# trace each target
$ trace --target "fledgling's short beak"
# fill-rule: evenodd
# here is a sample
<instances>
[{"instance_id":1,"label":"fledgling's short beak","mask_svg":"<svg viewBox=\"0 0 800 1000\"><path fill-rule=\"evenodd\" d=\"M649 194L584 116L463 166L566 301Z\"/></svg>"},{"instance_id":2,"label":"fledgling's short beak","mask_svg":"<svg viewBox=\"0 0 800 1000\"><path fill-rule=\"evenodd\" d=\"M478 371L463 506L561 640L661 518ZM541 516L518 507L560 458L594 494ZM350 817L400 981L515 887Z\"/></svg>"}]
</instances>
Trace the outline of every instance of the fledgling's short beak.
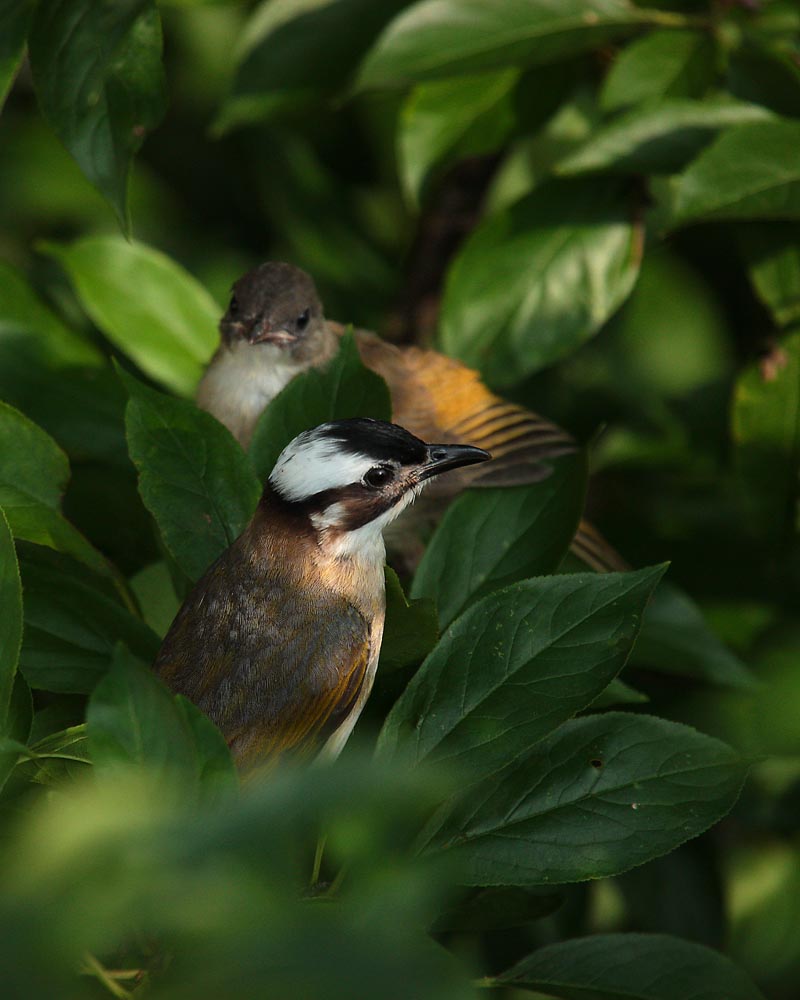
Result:
<instances>
[{"instance_id":1,"label":"fledgling's short beak","mask_svg":"<svg viewBox=\"0 0 800 1000\"><path fill-rule=\"evenodd\" d=\"M450 445L442 444L430 444L428 448L428 458L421 468L418 477L420 481L424 481L445 471L489 460L492 456L487 452L474 446L455 444Z\"/></svg>"},{"instance_id":2,"label":"fledgling's short beak","mask_svg":"<svg viewBox=\"0 0 800 1000\"><path fill-rule=\"evenodd\" d=\"M272 323L267 319L263 319L256 322L252 327L247 336L248 342L252 345L263 343L271 343L279 345L285 345L296 341L297 337L281 327L273 327Z\"/></svg>"}]
</instances>

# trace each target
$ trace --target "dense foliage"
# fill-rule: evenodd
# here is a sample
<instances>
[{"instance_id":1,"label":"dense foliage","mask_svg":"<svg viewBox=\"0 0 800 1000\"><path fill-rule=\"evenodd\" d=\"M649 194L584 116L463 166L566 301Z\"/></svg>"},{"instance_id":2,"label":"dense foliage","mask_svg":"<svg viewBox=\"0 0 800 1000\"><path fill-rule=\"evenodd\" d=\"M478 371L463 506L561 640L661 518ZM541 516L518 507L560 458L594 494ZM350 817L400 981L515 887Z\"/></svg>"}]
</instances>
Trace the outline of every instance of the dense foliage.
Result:
<instances>
[{"instance_id":1,"label":"dense foliage","mask_svg":"<svg viewBox=\"0 0 800 1000\"><path fill-rule=\"evenodd\" d=\"M800 474L800 9L780 0L273 0L260 4L173 0L0 0L0 507L0 979L5 997L463 997L475 995L709 1000L796 997L800 874L799 502ZM362 367L351 339L328 370L292 382L263 416L249 454L191 401L232 279L268 257L291 260L314 273L330 315L404 341L431 342L479 369L493 388L563 424L588 446L536 485L462 495L444 516L412 580L387 570L387 628L376 689L344 757L332 768L282 769L241 789L222 735L189 701L171 695L147 669L186 588L247 523L274 457L299 429L339 415L389 416L385 385ZM601 576L585 571L567 551L588 490L590 514L635 569Z\"/></svg>"}]
</instances>

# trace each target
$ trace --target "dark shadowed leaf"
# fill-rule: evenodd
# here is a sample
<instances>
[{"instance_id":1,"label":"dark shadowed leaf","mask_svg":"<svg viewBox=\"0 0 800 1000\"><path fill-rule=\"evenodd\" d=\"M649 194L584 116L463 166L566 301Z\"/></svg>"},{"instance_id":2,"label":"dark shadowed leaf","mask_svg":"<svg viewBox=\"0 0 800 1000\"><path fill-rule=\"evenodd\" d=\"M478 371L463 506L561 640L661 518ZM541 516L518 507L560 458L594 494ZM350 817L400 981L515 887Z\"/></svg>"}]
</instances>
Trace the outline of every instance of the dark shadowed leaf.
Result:
<instances>
[{"instance_id":1,"label":"dark shadowed leaf","mask_svg":"<svg viewBox=\"0 0 800 1000\"><path fill-rule=\"evenodd\" d=\"M394 15L409 4L410 0L335 0L312 0L300 3L295 0L271 0L258 6L244 30L242 52L231 95L223 106L214 128L221 131L239 124L270 117L283 110L292 110L341 90L353 74L363 54L381 29Z\"/></svg>"},{"instance_id":2,"label":"dark shadowed leaf","mask_svg":"<svg viewBox=\"0 0 800 1000\"><path fill-rule=\"evenodd\" d=\"M783 222L742 224L738 231L740 244L746 260L751 281L758 296L771 313L779 327L800 321L800 228L796 224Z\"/></svg>"},{"instance_id":3,"label":"dark shadowed leaf","mask_svg":"<svg viewBox=\"0 0 800 1000\"><path fill-rule=\"evenodd\" d=\"M449 507L426 549L411 588L411 596L433 598L438 608L440 624L444 628L468 605L489 591L523 579L555 572L568 549L583 511L586 477L586 457L576 453L552 461L553 471L546 479L530 486L468 491ZM464 538L471 538L471 544L465 547Z\"/></svg>"},{"instance_id":4,"label":"dark shadowed leaf","mask_svg":"<svg viewBox=\"0 0 800 1000\"><path fill-rule=\"evenodd\" d=\"M646 19L644 14L623 0L507 0L502 5L493 0L422 0L390 23L370 50L361 67L358 82L360 88L399 86L425 79L481 71L509 65L529 65L553 62L595 46L627 32Z\"/></svg>"},{"instance_id":5,"label":"dark shadowed leaf","mask_svg":"<svg viewBox=\"0 0 800 1000\"><path fill-rule=\"evenodd\" d=\"M337 355L324 371L310 370L294 378L269 405L258 421L250 449L250 455L260 482L265 481L284 447L298 434L325 422L353 417L369 417L391 420L391 404L388 390L382 378L362 365L353 336L348 333L343 339Z\"/></svg>"},{"instance_id":6,"label":"dark shadowed leaf","mask_svg":"<svg viewBox=\"0 0 800 1000\"><path fill-rule=\"evenodd\" d=\"M235 790L238 786L238 778L230 751L223 735L205 714L190 701L181 695L177 695L174 700L190 730L194 745L200 785L208 795L213 796L217 792L224 794Z\"/></svg>"},{"instance_id":7,"label":"dark shadowed leaf","mask_svg":"<svg viewBox=\"0 0 800 1000\"><path fill-rule=\"evenodd\" d=\"M0 0L0 24L3 28L0 32L0 110L13 82L21 61L29 27L37 0Z\"/></svg>"},{"instance_id":8,"label":"dark shadowed leaf","mask_svg":"<svg viewBox=\"0 0 800 1000\"><path fill-rule=\"evenodd\" d=\"M565 176L591 172L670 174L681 168L712 140L720 129L744 123L768 120L772 117L771 113L758 105L724 100L699 101L668 99L651 106L638 107L625 113L599 128L582 146L557 164L556 172Z\"/></svg>"},{"instance_id":9,"label":"dark shadowed leaf","mask_svg":"<svg viewBox=\"0 0 800 1000\"><path fill-rule=\"evenodd\" d=\"M723 687L751 691L756 685L755 679L744 663L726 647L706 623L698 607L681 588L662 581L648 606L631 663L669 674L687 676Z\"/></svg>"},{"instance_id":10,"label":"dark shadowed leaf","mask_svg":"<svg viewBox=\"0 0 800 1000\"><path fill-rule=\"evenodd\" d=\"M119 371L130 397L126 410L126 426L130 455L139 473L139 490L145 505L155 518L166 546L182 571L192 580L196 580L245 527L257 504L260 488L247 458L229 431L213 417L190 402L173 398L147 387L127 373Z\"/></svg>"},{"instance_id":11,"label":"dark shadowed leaf","mask_svg":"<svg viewBox=\"0 0 800 1000\"><path fill-rule=\"evenodd\" d=\"M379 739L379 753L414 765L424 760L456 764L473 779L497 771L523 754L565 720L592 703L623 667L637 634L646 602L666 567L660 566L635 572L603 575L583 574L536 578L491 594L470 608L448 629L389 714Z\"/></svg>"},{"instance_id":12,"label":"dark shadowed leaf","mask_svg":"<svg viewBox=\"0 0 800 1000\"><path fill-rule=\"evenodd\" d=\"M192 393L218 342L217 323L221 311L203 287L179 265L160 252L140 243L127 241L119 237L88 237L67 246L48 244L46 248L67 270L82 304L93 321L116 347L135 362L146 374L182 394Z\"/></svg>"},{"instance_id":13,"label":"dark shadowed leaf","mask_svg":"<svg viewBox=\"0 0 800 1000\"><path fill-rule=\"evenodd\" d=\"M19 570L12 532L2 508L0 508L0 733L4 732L22 642L23 615L22 592Z\"/></svg>"},{"instance_id":14,"label":"dark shadowed leaf","mask_svg":"<svg viewBox=\"0 0 800 1000\"><path fill-rule=\"evenodd\" d=\"M566 1000L619 1000L624 997L634 1000L738 1000L764 1000L763 995L740 968L723 955L707 947L666 935L609 934L565 941L543 947L497 978L499 982L521 988L535 990Z\"/></svg>"},{"instance_id":15,"label":"dark shadowed leaf","mask_svg":"<svg viewBox=\"0 0 800 1000\"><path fill-rule=\"evenodd\" d=\"M15 676L4 724L0 726L0 789L2 789L19 760L19 747L24 746L30 735L33 716L33 704L31 691L19 671Z\"/></svg>"},{"instance_id":16,"label":"dark shadowed leaf","mask_svg":"<svg viewBox=\"0 0 800 1000\"><path fill-rule=\"evenodd\" d=\"M535 887L487 887L470 891L464 897L438 917L432 929L435 934L447 932L474 933L518 927L547 916L562 905L564 897L562 893L555 889Z\"/></svg>"},{"instance_id":17,"label":"dark shadowed leaf","mask_svg":"<svg viewBox=\"0 0 800 1000\"><path fill-rule=\"evenodd\" d=\"M800 143L800 122L777 120L736 126L726 131L694 161L678 179L674 205L674 216L679 223L705 219L800 219L800 159L797 154Z\"/></svg>"},{"instance_id":18,"label":"dark shadowed leaf","mask_svg":"<svg viewBox=\"0 0 800 1000\"><path fill-rule=\"evenodd\" d=\"M21 554L21 572L25 595L25 629L19 668L32 688L54 692L89 693L109 668L116 643L122 640L137 655L147 662L153 661L159 645L158 637L147 625L125 608L101 580L68 559L29 545Z\"/></svg>"},{"instance_id":19,"label":"dark shadowed leaf","mask_svg":"<svg viewBox=\"0 0 800 1000\"><path fill-rule=\"evenodd\" d=\"M648 696L616 677L608 686L591 704L591 710L613 706L633 704L646 704L649 700Z\"/></svg>"},{"instance_id":20,"label":"dark shadowed leaf","mask_svg":"<svg viewBox=\"0 0 800 1000\"><path fill-rule=\"evenodd\" d=\"M29 54L36 92L43 114L88 178L112 205L123 228L128 229L127 186L130 163L148 131L160 121L165 107L164 83L161 62L161 28L158 14L152 0L49 0L38 5L29 36Z\"/></svg>"},{"instance_id":21,"label":"dark shadowed leaf","mask_svg":"<svg viewBox=\"0 0 800 1000\"><path fill-rule=\"evenodd\" d=\"M380 653L380 670L399 669L422 661L435 645L439 634L438 621L435 604L427 599L416 599L409 601L406 597L396 573L388 565L385 570L386 588L386 617Z\"/></svg>"},{"instance_id":22,"label":"dark shadowed leaf","mask_svg":"<svg viewBox=\"0 0 800 1000\"><path fill-rule=\"evenodd\" d=\"M759 103L771 108L781 114L796 117L800 114L800 68L790 46L770 45L768 41L753 34L743 36L742 42L730 54L727 69L727 83L729 91L742 99Z\"/></svg>"},{"instance_id":23,"label":"dark shadowed leaf","mask_svg":"<svg viewBox=\"0 0 800 1000\"><path fill-rule=\"evenodd\" d=\"M725 815L736 801L746 773L746 765L728 745L685 726L650 716L610 713L567 721L525 757L467 791L453 808L443 808L427 827L422 839L426 851L447 851L462 867L462 880L473 885L511 884L525 885L579 881L617 874L664 854L707 829Z\"/></svg>"},{"instance_id":24,"label":"dark shadowed leaf","mask_svg":"<svg viewBox=\"0 0 800 1000\"><path fill-rule=\"evenodd\" d=\"M107 575L112 572L107 562L60 513L61 496L69 477L69 464L63 452L44 431L11 406L0 402L0 453L3 459L0 469L0 503L4 508L14 537L47 546L75 557L97 572Z\"/></svg>"},{"instance_id":25,"label":"dark shadowed leaf","mask_svg":"<svg viewBox=\"0 0 800 1000\"><path fill-rule=\"evenodd\" d=\"M516 122L513 94L520 73L514 69L503 69L494 72L470 76L461 76L419 85L411 93L403 105L398 132L398 150L399 170L407 197L412 204L418 203L431 176L458 159L470 156L482 155L497 149L510 134Z\"/></svg>"},{"instance_id":26,"label":"dark shadowed leaf","mask_svg":"<svg viewBox=\"0 0 800 1000\"><path fill-rule=\"evenodd\" d=\"M638 224L634 224L634 207L623 184L607 179L548 181L516 203L485 220L468 239L451 266L444 295L440 333L445 351L482 370L492 382L504 386L560 359L594 334L627 297L636 281L641 255Z\"/></svg>"},{"instance_id":27,"label":"dark shadowed leaf","mask_svg":"<svg viewBox=\"0 0 800 1000\"><path fill-rule=\"evenodd\" d=\"M732 435L735 446L735 465L762 530L774 540L787 538L796 530L798 522L797 504L800 493L798 470L800 463L800 332L793 332L775 346L769 356L748 366L738 378L734 391L732 415Z\"/></svg>"},{"instance_id":28,"label":"dark shadowed leaf","mask_svg":"<svg viewBox=\"0 0 800 1000\"><path fill-rule=\"evenodd\" d=\"M626 46L616 58L604 82L600 99L604 110L615 110L651 100L661 100L669 98L698 98L703 96L714 77L714 41L710 34L699 31L677 30L663 30L652 32Z\"/></svg>"}]
</instances>

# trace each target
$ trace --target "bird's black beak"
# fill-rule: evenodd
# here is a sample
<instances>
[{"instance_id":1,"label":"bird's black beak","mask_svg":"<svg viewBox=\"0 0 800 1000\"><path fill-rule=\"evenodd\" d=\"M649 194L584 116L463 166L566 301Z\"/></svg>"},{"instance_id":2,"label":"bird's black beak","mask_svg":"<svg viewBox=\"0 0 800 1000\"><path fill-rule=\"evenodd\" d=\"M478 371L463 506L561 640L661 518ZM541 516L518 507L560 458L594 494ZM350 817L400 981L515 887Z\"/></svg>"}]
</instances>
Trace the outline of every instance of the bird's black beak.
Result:
<instances>
[{"instance_id":1,"label":"bird's black beak","mask_svg":"<svg viewBox=\"0 0 800 1000\"><path fill-rule=\"evenodd\" d=\"M492 456L487 452L474 446L455 444L451 445L439 444L430 444L428 448L428 458L421 468L419 475L419 481L424 481L446 471L465 466L489 460Z\"/></svg>"}]
</instances>

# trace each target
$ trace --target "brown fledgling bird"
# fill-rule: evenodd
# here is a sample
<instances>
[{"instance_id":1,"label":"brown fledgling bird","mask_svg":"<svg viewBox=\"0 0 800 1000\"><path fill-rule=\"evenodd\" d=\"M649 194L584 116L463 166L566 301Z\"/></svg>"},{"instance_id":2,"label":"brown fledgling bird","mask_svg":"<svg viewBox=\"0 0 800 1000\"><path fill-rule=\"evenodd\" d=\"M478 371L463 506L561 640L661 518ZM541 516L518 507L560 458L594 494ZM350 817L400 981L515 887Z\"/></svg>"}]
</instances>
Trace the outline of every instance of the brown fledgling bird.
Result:
<instances>
[{"instance_id":1,"label":"brown fledgling bird","mask_svg":"<svg viewBox=\"0 0 800 1000\"><path fill-rule=\"evenodd\" d=\"M185 695L205 712L222 731L241 770L246 771L285 755L339 754L372 689L383 633L385 606L383 529L436 477L445 472L490 459L486 451L463 444L427 444L398 425L360 418L327 423L298 435L281 453L268 479L257 510L246 529L196 583L171 625L153 668L174 691Z\"/></svg>"},{"instance_id":2,"label":"brown fledgling bird","mask_svg":"<svg viewBox=\"0 0 800 1000\"><path fill-rule=\"evenodd\" d=\"M547 461L577 449L571 435L533 412L498 397L487 388L476 371L434 350L391 345L368 331L353 331L363 363L386 380L391 396L393 420L424 440L441 439L477 445L493 455L488 464L449 476L428 493L439 508L467 487L510 486L537 482L551 473ZM245 274L234 284L231 300L220 323L221 343L198 387L197 403L224 423L245 448L249 445L257 420L270 401L298 374L312 367L324 368L337 352L345 326L326 319L314 282L307 273L288 263L267 262ZM587 522L582 520L571 548L587 564L601 570L628 568L624 561Z\"/></svg>"}]
</instances>

